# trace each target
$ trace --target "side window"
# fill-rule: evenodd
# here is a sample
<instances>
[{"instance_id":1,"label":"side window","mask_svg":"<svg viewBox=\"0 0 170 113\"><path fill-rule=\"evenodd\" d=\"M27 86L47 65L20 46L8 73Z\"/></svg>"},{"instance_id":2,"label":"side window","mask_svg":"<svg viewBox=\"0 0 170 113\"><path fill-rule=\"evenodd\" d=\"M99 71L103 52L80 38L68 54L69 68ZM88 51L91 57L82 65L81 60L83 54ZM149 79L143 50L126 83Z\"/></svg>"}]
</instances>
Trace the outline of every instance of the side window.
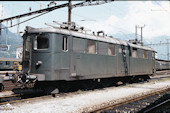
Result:
<instances>
[{"instance_id":1,"label":"side window","mask_svg":"<svg viewBox=\"0 0 170 113\"><path fill-rule=\"evenodd\" d=\"M77 38L73 38L73 51L79 53L85 53L85 40L83 39Z\"/></svg>"},{"instance_id":2,"label":"side window","mask_svg":"<svg viewBox=\"0 0 170 113\"><path fill-rule=\"evenodd\" d=\"M115 45L111 44L108 44L108 55L116 55L115 50Z\"/></svg>"},{"instance_id":3,"label":"side window","mask_svg":"<svg viewBox=\"0 0 170 113\"><path fill-rule=\"evenodd\" d=\"M138 49L138 56L139 58L143 58L143 50L142 49Z\"/></svg>"},{"instance_id":4,"label":"side window","mask_svg":"<svg viewBox=\"0 0 170 113\"><path fill-rule=\"evenodd\" d=\"M152 59L152 51L148 51L148 59Z\"/></svg>"},{"instance_id":5,"label":"side window","mask_svg":"<svg viewBox=\"0 0 170 113\"><path fill-rule=\"evenodd\" d=\"M41 34L41 35L36 36L34 42L34 48L35 50L48 49L49 47L49 39L48 35Z\"/></svg>"},{"instance_id":6,"label":"side window","mask_svg":"<svg viewBox=\"0 0 170 113\"><path fill-rule=\"evenodd\" d=\"M26 40L26 44L25 47L26 51L30 51L31 44L30 37L29 35Z\"/></svg>"},{"instance_id":7,"label":"side window","mask_svg":"<svg viewBox=\"0 0 170 113\"><path fill-rule=\"evenodd\" d=\"M10 65L10 61L6 61L6 65Z\"/></svg>"},{"instance_id":8,"label":"side window","mask_svg":"<svg viewBox=\"0 0 170 113\"><path fill-rule=\"evenodd\" d=\"M31 36L25 36L23 37L24 41L24 45L23 46L25 50L22 51L24 52L23 55L24 59L30 59L30 53L32 44L31 43ZM37 49L37 43L34 39L34 45L33 43L34 49ZM17 56L19 56L18 54Z\"/></svg>"},{"instance_id":9,"label":"side window","mask_svg":"<svg viewBox=\"0 0 170 113\"><path fill-rule=\"evenodd\" d=\"M62 45L62 49L63 51L67 51L68 49L68 38L65 36L63 36Z\"/></svg>"},{"instance_id":10,"label":"side window","mask_svg":"<svg viewBox=\"0 0 170 113\"><path fill-rule=\"evenodd\" d=\"M98 43L98 53L102 55L107 55L107 51L108 45L107 43L99 42Z\"/></svg>"},{"instance_id":11,"label":"side window","mask_svg":"<svg viewBox=\"0 0 170 113\"><path fill-rule=\"evenodd\" d=\"M119 53L122 53L122 49L120 47L119 49Z\"/></svg>"},{"instance_id":12,"label":"side window","mask_svg":"<svg viewBox=\"0 0 170 113\"><path fill-rule=\"evenodd\" d=\"M154 61L156 54L155 52L152 52L152 58Z\"/></svg>"},{"instance_id":13,"label":"side window","mask_svg":"<svg viewBox=\"0 0 170 113\"><path fill-rule=\"evenodd\" d=\"M144 54L143 58L148 58L148 51L144 50L144 53L143 56Z\"/></svg>"},{"instance_id":14,"label":"side window","mask_svg":"<svg viewBox=\"0 0 170 113\"><path fill-rule=\"evenodd\" d=\"M132 48L132 57L137 58L138 57L137 54L137 48Z\"/></svg>"},{"instance_id":15,"label":"side window","mask_svg":"<svg viewBox=\"0 0 170 113\"><path fill-rule=\"evenodd\" d=\"M91 40L87 40L87 53L97 54L96 53L96 42Z\"/></svg>"},{"instance_id":16,"label":"side window","mask_svg":"<svg viewBox=\"0 0 170 113\"><path fill-rule=\"evenodd\" d=\"M3 63L3 61L0 61L0 65L4 64Z\"/></svg>"}]
</instances>

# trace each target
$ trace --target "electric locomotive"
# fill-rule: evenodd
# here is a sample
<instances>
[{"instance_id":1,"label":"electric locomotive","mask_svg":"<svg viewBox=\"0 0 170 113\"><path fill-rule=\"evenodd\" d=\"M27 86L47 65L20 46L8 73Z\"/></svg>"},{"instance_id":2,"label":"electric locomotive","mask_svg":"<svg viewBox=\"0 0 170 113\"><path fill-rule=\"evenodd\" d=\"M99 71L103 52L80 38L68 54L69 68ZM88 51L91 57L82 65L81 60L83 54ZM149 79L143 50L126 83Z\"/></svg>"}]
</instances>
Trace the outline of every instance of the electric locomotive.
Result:
<instances>
[{"instance_id":1,"label":"electric locomotive","mask_svg":"<svg viewBox=\"0 0 170 113\"><path fill-rule=\"evenodd\" d=\"M12 76L13 81L23 83L36 82L35 86L47 88L47 87L51 86L61 89L65 88L71 85L71 82L75 87L79 83L89 87L93 87L93 85L89 86L92 83L99 83L106 86L114 83L120 81L116 78L123 78L122 81L124 82L131 79L135 77L143 77L146 79L155 72L155 52L153 49L146 47L133 44L126 41L111 37L106 36L103 31L96 32L98 33L89 34L83 31L83 28L76 28L76 26L67 26L43 28L33 28L27 26L25 32L23 36L23 57L22 62L23 66L23 70L20 74Z\"/></svg>"}]
</instances>

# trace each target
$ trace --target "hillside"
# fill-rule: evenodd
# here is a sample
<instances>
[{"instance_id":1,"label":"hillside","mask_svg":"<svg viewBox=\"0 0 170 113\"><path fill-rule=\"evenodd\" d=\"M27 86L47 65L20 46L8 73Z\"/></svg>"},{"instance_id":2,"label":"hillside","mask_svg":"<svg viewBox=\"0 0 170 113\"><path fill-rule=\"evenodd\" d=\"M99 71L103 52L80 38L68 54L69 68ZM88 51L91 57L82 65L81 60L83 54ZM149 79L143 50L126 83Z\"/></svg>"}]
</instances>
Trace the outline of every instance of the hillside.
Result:
<instances>
[{"instance_id":1,"label":"hillside","mask_svg":"<svg viewBox=\"0 0 170 113\"><path fill-rule=\"evenodd\" d=\"M6 31L6 29L2 29L0 37L0 45L2 45L6 44L6 38L7 40L7 45L10 45L10 49L7 51L0 51L0 57L8 57L15 58L16 56L16 47L22 45L22 38L19 34L15 33L13 33L7 29ZM1 26L4 27L4 25Z\"/></svg>"}]
</instances>

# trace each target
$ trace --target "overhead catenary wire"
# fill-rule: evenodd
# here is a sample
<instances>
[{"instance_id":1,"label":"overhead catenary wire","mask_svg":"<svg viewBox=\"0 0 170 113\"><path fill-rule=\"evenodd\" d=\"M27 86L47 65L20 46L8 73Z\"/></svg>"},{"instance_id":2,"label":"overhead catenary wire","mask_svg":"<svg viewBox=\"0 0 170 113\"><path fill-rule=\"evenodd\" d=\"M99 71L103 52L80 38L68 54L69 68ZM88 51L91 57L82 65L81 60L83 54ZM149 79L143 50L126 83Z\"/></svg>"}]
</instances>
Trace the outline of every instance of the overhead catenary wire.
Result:
<instances>
[{"instance_id":1,"label":"overhead catenary wire","mask_svg":"<svg viewBox=\"0 0 170 113\"><path fill-rule=\"evenodd\" d=\"M115 7L123 14L126 13L124 11L115 5L111 3L108 4L111 5Z\"/></svg>"},{"instance_id":2,"label":"overhead catenary wire","mask_svg":"<svg viewBox=\"0 0 170 113\"><path fill-rule=\"evenodd\" d=\"M169 11L166 9L162 6L156 1L154 1L155 3L161 7L164 11Z\"/></svg>"},{"instance_id":3,"label":"overhead catenary wire","mask_svg":"<svg viewBox=\"0 0 170 113\"><path fill-rule=\"evenodd\" d=\"M10 19L11 21L11 26L9 27L4 27L0 29L5 29L13 27L21 24L28 21L38 17L46 14L54 10L55 9L55 5L54 7L46 8L48 9L47 12L45 12L43 13L28 19L13 25L12 24L12 19L19 19L19 16L11 17L13 18L8 18L1 20L0 21L1 22L5 21L6 19L6 21ZM40 10L32 12L26 14L20 15L22 16L25 17L23 16L30 15L32 13L39 13L45 10L46 9L42 9L40 12ZM60 5L58 6L64 7L69 3L67 3L65 4ZM53 8L54 8L54 9L53 10Z\"/></svg>"},{"instance_id":4,"label":"overhead catenary wire","mask_svg":"<svg viewBox=\"0 0 170 113\"><path fill-rule=\"evenodd\" d=\"M96 21L97 20L87 17L77 14L74 12L72 12L72 15L78 16L92 21ZM68 12L62 9L57 9L60 11L67 13ZM34 1L35 3L40 4L38 1ZM42 5L47 6L47 4L41 3Z\"/></svg>"},{"instance_id":5,"label":"overhead catenary wire","mask_svg":"<svg viewBox=\"0 0 170 113\"><path fill-rule=\"evenodd\" d=\"M163 11L166 11L169 15L170 13L170 12L161 5L156 1L154 1L159 7L163 9Z\"/></svg>"},{"instance_id":6,"label":"overhead catenary wire","mask_svg":"<svg viewBox=\"0 0 170 113\"><path fill-rule=\"evenodd\" d=\"M6 28L6 43L5 44L7 45L8 34L8 30ZM7 25L5 26L8 26L8 22L7 20Z\"/></svg>"},{"instance_id":7,"label":"overhead catenary wire","mask_svg":"<svg viewBox=\"0 0 170 113\"><path fill-rule=\"evenodd\" d=\"M47 13L48 13L50 12L46 12L41 14L28 19L16 24L12 25L9 27L4 27L0 29L5 29L13 27L21 24L28 21L38 17L43 15Z\"/></svg>"},{"instance_id":8,"label":"overhead catenary wire","mask_svg":"<svg viewBox=\"0 0 170 113\"><path fill-rule=\"evenodd\" d=\"M19 18L33 15L34 14L42 13L45 12L49 12L59 8L62 8L68 6L68 3L67 3L65 4L64 4L52 7L43 9L41 10L34 11L32 12L19 15L7 18L3 19L0 20L0 23L5 21Z\"/></svg>"},{"instance_id":9,"label":"overhead catenary wire","mask_svg":"<svg viewBox=\"0 0 170 113\"><path fill-rule=\"evenodd\" d=\"M39 13L46 12L44 11L48 12L52 11L56 9L62 8L68 6L68 3L67 3L60 5L48 8L47 8L40 10L35 11L28 13L24 13L26 14L19 15L12 17L0 20L0 23L4 21L11 20L11 19L15 19L23 17L28 16ZM72 7L73 8L77 7L86 6L98 5L106 3L107 2L102 2L99 4L92 3L90 4L91 3L85 4L87 2L80 2L82 3L73 4Z\"/></svg>"},{"instance_id":10,"label":"overhead catenary wire","mask_svg":"<svg viewBox=\"0 0 170 113\"><path fill-rule=\"evenodd\" d=\"M20 24L20 19L18 17L18 22L17 33L19 33L19 24L20 26L19 22Z\"/></svg>"},{"instance_id":11,"label":"overhead catenary wire","mask_svg":"<svg viewBox=\"0 0 170 113\"><path fill-rule=\"evenodd\" d=\"M68 6L68 3L67 3L60 5L48 8L47 8L40 10L35 11L28 13L27 13L20 15L8 18L0 20L0 24L1 23L4 21L6 21L16 19L27 16L33 15L34 14L41 13L43 14L41 14L39 15L34 17L21 22L14 25L11 25L11 27L13 27L17 25L21 24L35 18L45 14L52 11L56 9L62 8ZM80 2L82 3L73 4L72 7L76 7L87 6L97 5L104 4L104 2L98 3L97 4L93 3L89 4L91 3L85 4L87 2ZM5 28L0 28L2 29L11 28L9 27L3 27ZM41 12L46 12L44 13Z\"/></svg>"}]
</instances>

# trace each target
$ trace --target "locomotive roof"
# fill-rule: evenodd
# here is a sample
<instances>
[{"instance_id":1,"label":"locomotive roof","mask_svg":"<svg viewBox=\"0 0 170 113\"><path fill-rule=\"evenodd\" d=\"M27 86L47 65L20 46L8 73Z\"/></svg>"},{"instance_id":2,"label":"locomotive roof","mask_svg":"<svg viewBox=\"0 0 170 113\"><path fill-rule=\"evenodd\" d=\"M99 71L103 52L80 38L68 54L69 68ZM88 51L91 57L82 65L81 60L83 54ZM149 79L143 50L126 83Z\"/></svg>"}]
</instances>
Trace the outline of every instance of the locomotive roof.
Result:
<instances>
[{"instance_id":1,"label":"locomotive roof","mask_svg":"<svg viewBox=\"0 0 170 113\"><path fill-rule=\"evenodd\" d=\"M152 48L148 47L141 46L133 44L125 40L123 40L119 39L106 36L105 37L101 36L99 36L91 34L84 33L76 31L65 29L64 29L57 27L53 28L55 27L41 28L34 28L27 26L26 29L27 33L34 33L45 32L58 33L62 34L71 35L77 37L79 37L89 39L101 41L109 43L117 44L122 45L128 46L128 45L132 47L139 48L147 50L155 51Z\"/></svg>"}]
</instances>

